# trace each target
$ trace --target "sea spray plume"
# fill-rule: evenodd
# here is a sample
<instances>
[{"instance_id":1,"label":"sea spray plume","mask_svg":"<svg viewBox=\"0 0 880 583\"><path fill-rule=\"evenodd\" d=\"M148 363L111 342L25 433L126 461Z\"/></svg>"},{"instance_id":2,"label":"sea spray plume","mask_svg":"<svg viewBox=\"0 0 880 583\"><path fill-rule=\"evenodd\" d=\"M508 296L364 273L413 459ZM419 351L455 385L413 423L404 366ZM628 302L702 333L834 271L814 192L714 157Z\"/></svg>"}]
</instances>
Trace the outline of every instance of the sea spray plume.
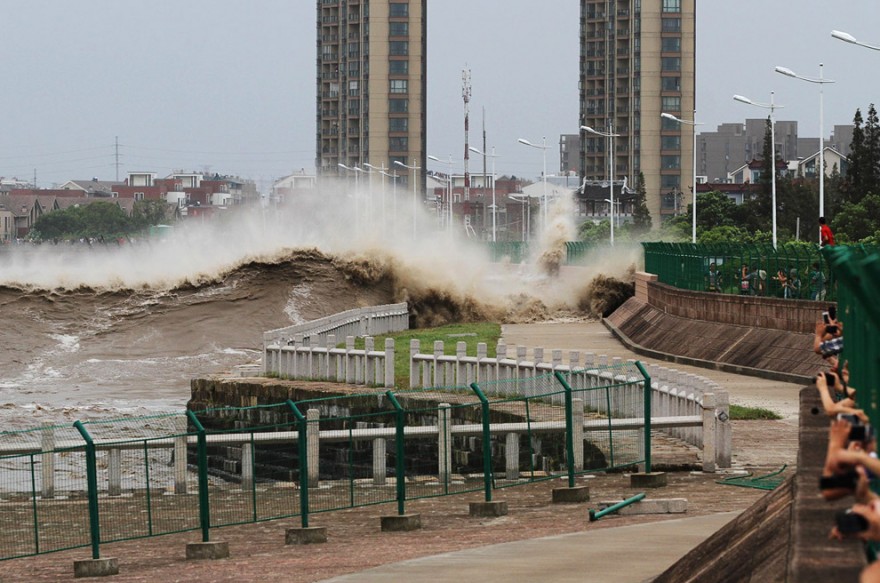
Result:
<instances>
[{"instance_id":1,"label":"sea spray plume","mask_svg":"<svg viewBox=\"0 0 880 583\"><path fill-rule=\"evenodd\" d=\"M538 239L539 243L536 260L537 264L543 273L553 276L558 275L560 267L565 261L567 254L566 242L576 240L576 228L574 222L574 206L573 193L566 189L563 194L559 194L553 198L553 203L548 207L547 223L542 230Z\"/></svg>"}]
</instances>

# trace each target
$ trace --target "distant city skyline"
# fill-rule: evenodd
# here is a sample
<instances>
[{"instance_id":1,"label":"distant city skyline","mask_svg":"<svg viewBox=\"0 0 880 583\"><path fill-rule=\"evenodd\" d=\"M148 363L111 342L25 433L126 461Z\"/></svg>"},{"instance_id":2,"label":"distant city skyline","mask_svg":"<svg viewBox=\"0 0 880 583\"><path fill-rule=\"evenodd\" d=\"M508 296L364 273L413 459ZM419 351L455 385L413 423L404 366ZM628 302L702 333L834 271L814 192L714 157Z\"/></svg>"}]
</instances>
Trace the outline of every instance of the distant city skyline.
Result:
<instances>
[{"instance_id":1,"label":"distant city skyline","mask_svg":"<svg viewBox=\"0 0 880 583\"><path fill-rule=\"evenodd\" d=\"M298 170L314 171L315 117L314 112L315 38L314 3L267 0L246 5L226 0L158 0L144 5L101 0L77 3L35 0L6 9L0 75L5 84L0 96L0 176L37 181L43 188L72 179L116 179L116 137L119 141L120 179L129 171L152 171L161 176L176 169L236 174L262 185ZM428 153L445 160L451 155L460 172L464 141L461 70L471 69L472 87L470 144L481 147L484 110L488 148L497 147L497 173L536 178L542 171L541 153L517 144L517 137L553 145L547 160L548 173L558 169L558 136L577 133L579 1L507 1L503 10L488 0L446 0L428 5ZM766 116L766 112L731 100L735 93L766 103L775 90L776 119L798 121L800 136L818 137L818 87L774 73L777 64L814 78L822 61L826 78L837 81L825 87L825 138L834 124L850 124L856 108L864 110L880 96L880 80L866 73L880 63L880 54L830 38L831 29L843 30L866 42L880 45L880 36L871 25L880 7L869 0L852 0L844 11L817 0L805 0L796 6L745 0L697 5L697 118L701 131L714 131L717 125Z\"/></svg>"}]
</instances>

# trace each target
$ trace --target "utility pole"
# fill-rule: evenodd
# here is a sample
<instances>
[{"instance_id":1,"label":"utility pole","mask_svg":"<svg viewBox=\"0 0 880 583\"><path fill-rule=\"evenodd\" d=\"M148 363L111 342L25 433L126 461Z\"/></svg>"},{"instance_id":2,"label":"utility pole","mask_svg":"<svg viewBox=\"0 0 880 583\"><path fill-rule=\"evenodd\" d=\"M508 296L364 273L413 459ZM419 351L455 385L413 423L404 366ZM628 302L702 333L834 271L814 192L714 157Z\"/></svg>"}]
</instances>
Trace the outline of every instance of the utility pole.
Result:
<instances>
[{"instance_id":1,"label":"utility pole","mask_svg":"<svg viewBox=\"0 0 880 583\"><path fill-rule=\"evenodd\" d=\"M462 96L464 104L464 125L465 133L464 156L464 200L469 200L470 179L468 167L469 159L469 104L471 96L471 85L470 78L471 76L469 68L462 71Z\"/></svg>"},{"instance_id":2,"label":"utility pole","mask_svg":"<svg viewBox=\"0 0 880 583\"><path fill-rule=\"evenodd\" d=\"M118 135L115 138L115 156L116 178L116 182L119 182L119 168L120 164L119 159L119 150Z\"/></svg>"}]
</instances>

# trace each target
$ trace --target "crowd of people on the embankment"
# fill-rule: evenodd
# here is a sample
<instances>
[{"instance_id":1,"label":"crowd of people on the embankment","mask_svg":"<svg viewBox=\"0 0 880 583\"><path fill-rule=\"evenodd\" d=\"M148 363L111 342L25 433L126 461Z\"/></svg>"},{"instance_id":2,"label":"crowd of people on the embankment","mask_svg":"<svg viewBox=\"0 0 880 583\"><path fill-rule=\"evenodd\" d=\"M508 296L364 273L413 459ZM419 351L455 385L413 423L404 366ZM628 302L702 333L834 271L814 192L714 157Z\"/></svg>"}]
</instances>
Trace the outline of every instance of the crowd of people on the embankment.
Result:
<instances>
[{"instance_id":1,"label":"crowd of people on the embankment","mask_svg":"<svg viewBox=\"0 0 880 583\"><path fill-rule=\"evenodd\" d=\"M844 344L843 323L837 320L835 306L830 306L822 315L822 319L816 323L813 344L814 351L822 356L829 365L829 369L820 371L814 379L824 410L831 419L826 458L819 481L819 488L823 497L828 501L851 497L855 503L849 508L837 513L830 533L831 539L858 538L865 541L869 560L874 554L874 545L880 543L880 497L870 489L871 480L880 475L880 463L876 451L876 435L865 412L856 404L856 389L850 385L849 361L840 359ZM862 571L860 582L880 582L880 561L873 561Z\"/></svg>"}]
</instances>

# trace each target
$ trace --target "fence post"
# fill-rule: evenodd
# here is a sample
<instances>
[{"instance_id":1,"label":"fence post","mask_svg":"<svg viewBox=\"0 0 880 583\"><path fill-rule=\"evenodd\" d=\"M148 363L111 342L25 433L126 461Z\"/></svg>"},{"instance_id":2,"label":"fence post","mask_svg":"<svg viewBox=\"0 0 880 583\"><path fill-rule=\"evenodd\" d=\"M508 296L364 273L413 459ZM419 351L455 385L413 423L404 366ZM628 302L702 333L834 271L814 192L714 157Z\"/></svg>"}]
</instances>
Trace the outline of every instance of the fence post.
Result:
<instances>
[{"instance_id":1,"label":"fence post","mask_svg":"<svg viewBox=\"0 0 880 583\"><path fill-rule=\"evenodd\" d=\"M451 426L451 409L449 403L439 403L438 408L437 428L438 430L438 452L439 476L444 488L444 493L448 493L448 485L451 477L452 457Z\"/></svg>"},{"instance_id":2,"label":"fence post","mask_svg":"<svg viewBox=\"0 0 880 583\"><path fill-rule=\"evenodd\" d=\"M41 432L41 494L43 499L54 498L55 447L55 443L54 426L45 423Z\"/></svg>"},{"instance_id":3,"label":"fence post","mask_svg":"<svg viewBox=\"0 0 880 583\"><path fill-rule=\"evenodd\" d=\"M174 446L173 450L174 460L174 490L175 494L186 494L188 489L187 482L187 437L185 434L174 437Z\"/></svg>"},{"instance_id":4,"label":"fence post","mask_svg":"<svg viewBox=\"0 0 880 583\"><path fill-rule=\"evenodd\" d=\"M420 340L416 339L412 339L410 342L410 379L409 388L415 388L418 386L419 378L419 374L417 362L414 357L420 352Z\"/></svg>"},{"instance_id":5,"label":"fence post","mask_svg":"<svg viewBox=\"0 0 880 583\"><path fill-rule=\"evenodd\" d=\"M319 485L320 426L318 421L320 417L320 411L317 409L307 409L306 416L308 423L307 429L308 435L308 447L307 451L308 467L308 474L309 486L317 488Z\"/></svg>"},{"instance_id":6,"label":"fence post","mask_svg":"<svg viewBox=\"0 0 880 583\"><path fill-rule=\"evenodd\" d=\"M730 468L732 459L731 442L731 425L729 422L729 394L722 390L715 393L716 397L717 412L716 419L716 460L720 468Z\"/></svg>"},{"instance_id":7,"label":"fence post","mask_svg":"<svg viewBox=\"0 0 880 583\"><path fill-rule=\"evenodd\" d=\"M563 387L565 392L565 418L566 430L565 434L566 446L566 458L569 488L574 488L575 484L574 461L574 449L572 405L572 389L561 373L558 371L553 374ZM581 424L581 431L583 426Z\"/></svg>"},{"instance_id":8,"label":"fence post","mask_svg":"<svg viewBox=\"0 0 880 583\"><path fill-rule=\"evenodd\" d=\"M651 378L641 361L636 361L635 364L643 376L644 380L643 414L644 422L644 440L645 462L645 473L651 473L651 425L652 395Z\"/></svg>"},{"instance_id":9,"label":"fence post","mask_svg":"<svg viewBox=\"0 0 880 583\"><path fill-rule=\"evenodd\" d=\"M490 418L489 401L481 389L476 383L472 383L470 386L480 400L482 407L482 423L484 479L485 501L492 502L492 482L491 437Z\"/></svg>"},{"instance_id":10,"label":"fence post","mask_svg":"<svg viewBox=\"0 0 880 583\"><path fill-rule=\"evenodd\" d=\"M186 414L197 431L197 449L198 471L200 522L202 534L202 542L209 542L210 518L208 483L208 471L206 431L195 415L193 411L187 410Z\"/></svg>"},{"instance_id":11,"label":"fence post","mask_svg":"<svg viewBox=\"0 0 880 583\"><path fill-rule=\"evenodd\" d=\"M505 440L505 467L507 480L516 480L520 477L519 466L519 434L515 433L507 433Z\"/></svg>"},{"instance_id":12,"label":"fence post","mask_svg":"<svg viewBox=\"0 0 880 583\"><path fill-rule=\"evenodd\" d=\"M385 485L387 468L386 461L386 454L387 444L385 438L374 438L373 442L373 484L378 486Z\"/></svg>"},{"instance_id":13,"label":"fence post","mask_svg":"<svg viewBox=\"0 0 880 583\"><path fill-rule=\"evenodd\" d=\"M395 385L395 342L393 338L385 338L385 360L384 383L384 388L393 388Z\"/></svg>"},{"instance_id":14,"label":"fence post","mask_svg":"<svg viewBox=\"0 0 880 583\"><path fill-rule=\"evenodd\" d=\"M90 435L81 421L77 420L74 425L84 439L85 445L89 517L90 529L90 537L92 553L92 558L96 560L100 558L100 533L97 476L96 450L95 445Z\"/></svg>"},{"instance_id":15,"label":"fence post","mask_svg":"<svg viewBox=\"0 0 880 583\"><path fill-rule=\"evenodd\" d=\"M121 451L117 448L109 449L108 472L108 496L119 496L122 494L121 481Z\"/></svg>"},{"instance_id":16,"label":"fence post","mask_svg":"<svg viewBox=\"0 0 880 583\"><path fill-rule=\"evenodd\" d=\"M715 445L716 437L716 401L714 393L704 393L702 397L703 437L703 472L715 472L716 468L716 459L715 461L716 449Z\"/></svg>"},{"instance_id":17,"label":"fence post","mask_svg":"<svg viewBox=\"0 0 880 583\"><path fill-rule=\"evenodd\" d=\"M405 513L405 500L406 496L405 477L405 449L404 445L405 411L396 398L391 390L385 392L396 411L395 453L396 495L397 493L398 513L402 517Z\"/></svg>"},{"instance_id":18,"label":"fence post","mask_svg":"<svg viewBox=\"0 0 880 583\"><path fill-rule=\"evenodd\" d=\"M293 413L298 422L298 446L299 468L300 504L301 524L303 528L308 528L309 500L309 480L308 475L309 471L308 454L308 421L292 400L288 399L286 403Z\"/></svg>"}]
</instances>

